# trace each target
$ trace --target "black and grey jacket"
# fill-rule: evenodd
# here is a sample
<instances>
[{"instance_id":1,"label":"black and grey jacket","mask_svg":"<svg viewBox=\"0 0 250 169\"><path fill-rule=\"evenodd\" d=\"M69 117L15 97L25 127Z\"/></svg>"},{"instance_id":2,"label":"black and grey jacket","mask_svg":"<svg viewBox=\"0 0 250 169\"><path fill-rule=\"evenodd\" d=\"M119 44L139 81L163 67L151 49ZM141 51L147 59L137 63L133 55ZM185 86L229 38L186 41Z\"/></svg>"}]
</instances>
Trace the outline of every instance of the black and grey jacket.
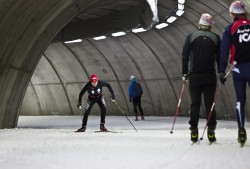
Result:
<instances>
[{"instance_id":1,"label":"black and grey jacket","mask_svg":"<svg viewBox=\"0 0 250 169\"><path fill-rule=\"evenodd\" d=\"M182 55L182 74L197 73L215 73L215 64L217 61L217 67L219 63L220 53L220 46L221 40L219 36L219 35L207 30L199 30L195 32L194 32L187 36L186 41L183 48Z\"/></svg>"}]
</instances>

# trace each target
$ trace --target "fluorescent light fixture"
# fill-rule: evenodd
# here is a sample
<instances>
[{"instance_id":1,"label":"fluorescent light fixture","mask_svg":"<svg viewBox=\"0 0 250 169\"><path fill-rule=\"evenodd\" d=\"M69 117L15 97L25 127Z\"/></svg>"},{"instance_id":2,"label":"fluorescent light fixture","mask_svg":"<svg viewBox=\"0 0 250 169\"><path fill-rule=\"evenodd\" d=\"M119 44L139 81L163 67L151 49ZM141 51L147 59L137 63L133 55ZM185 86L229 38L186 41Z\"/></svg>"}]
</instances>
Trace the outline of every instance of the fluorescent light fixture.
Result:
<instances>
[{"instance_id":1,"label":"fluorescent light fixture","mask_svg":"<svg viewBox=\"0 0 250 169\"><path fill-rule=\"evenodd\" d=\"M166 23L162 23L157 25L156 26L157 29L161 29L168 26L168 24Z\"/></svg>"},{"instance_id":2,"label":"fluorescent light fixture","mask_svg":"<svg viewBox=\"0 0 250 169\"><path fill-rule=\"evenodd\" d=\"M132 32L137 33L146 31L146 30L142 28L138 28L136 29L132 29Z\"/></svg>"},{"instance_id":3,"label":"fluorescent light fixture","mask_svg":"<svg viewBox=\"0 0 250 169\"><path fill-rule=\"evenodd\" d=\"M67 44L68 43L75 43L82 42L82 39L75 39L77 40L67 41L63 42Z\"/></svg>"},{"instance_id":4,"label":"fluorescent light fixture","mask_svg":"<svg viewBox=\"0 0 250 169\"><path fill-rule=\"evenodd\" d=\"M178 9L180 10L184 10L184 4L178 4Z\"/></svg>"},{"instance_id":5,"label":"fluorescent light fixture","mask_svg":"<svg viewBox=\"0 0 250 169\"><path fill-rule=\"evenodd\" d=\"M112 33L112 37L113 35L114 37L126 35L126 33L124 32L115 32L117 33Z\"/></svg>"},{"instance_id":6,"label":"fluorescent light fixture","mask_svg":"<svg viewBox=\"0 0 250 169\"><path fill-rule=\"evenodd\" d=\"M92 39L96 40L99 40L106 39L106 36L100 36L99 37L95 37Z\"/></svg>"},{"instance_id":7,"label":"fluorescent light fixture","mask_svg":"<svg viewBox=\"0 0 250 169\"><path fill-rule=\"evenodd\" d=\"M185 0L178 0L178 3L184 4L185 2Z\"/></svg>"},{"instance_id":8,"label":"fluorescent light fixture","mask_svg":"<svg viewBox=\"0 0 250 169\"><path fill-rule=\"evenodd\" d=\"M184 10L178 10L176 13L177 16L181 16L184 12Z\"/></svg>"},{"instance_id":9,"label":"fluorescent light fixture","mask_svg":"<svg viewBox=\"0 0 250 169\"><path fill-rule=\"evenodd\" d=\"M178 17L172 16L168 18L167 21L169 23L170 23L174 22L177 18Z\"/></svg>"}]
</instances>

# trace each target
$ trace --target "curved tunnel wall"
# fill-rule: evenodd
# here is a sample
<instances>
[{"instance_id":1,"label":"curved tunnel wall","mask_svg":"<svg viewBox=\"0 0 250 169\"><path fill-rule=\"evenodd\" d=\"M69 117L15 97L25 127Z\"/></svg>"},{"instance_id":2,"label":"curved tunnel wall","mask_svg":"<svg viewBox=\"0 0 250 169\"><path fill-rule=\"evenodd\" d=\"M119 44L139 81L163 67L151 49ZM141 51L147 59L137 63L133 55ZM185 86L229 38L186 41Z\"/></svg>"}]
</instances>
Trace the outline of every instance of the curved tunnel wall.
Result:
<instances>
[{"instance_id":1,"label":"curved tunnel wall","mask_svg":"<svg viewBox=\"0 0 250 169\"><path fill-rule=\"evenodd\" d=\"M178 99L182 85L181 74L181 52L186 36L191 32L195 30L201 13L208 12L214 16L216 22L213 31L221 35L223 29L230 21L228 14L228 8L229 2L215 1L209 3L202 1L187 1L185 9L186 13L173 24L162 30L153 30L137 34L129 33L125 36L121 37L116 37L108 36L106 40L96 41L89 39L84 39L82 43L69 44L57 43L51 44L44 54L43 58L40 62L31 80L31 83L28 88L21 111L22 115L51 115L55 114L64 115L77 115L83 113L76 109L78 95L81 89L88 80L89 75L96 72L102 79L111 83L115 91L117 100L128 113L133 116L132 106L128 99L129 75L134 74L142 85L144 90L144 94L142 100L145 115L165 115L169 116L174 115ZM232 80L229 76L226 86L221 87L220 94L216 103L217 117L220 119L234 119L235 95L231 90L233 90ZM188 116L189 105L190 101L187 87L182 101L181 108L181 115ZM120 115L119 111L107 97L108 114L113 115ZM30 105L30 97L33 97L37 104ZM91 114L99 114L99 109L95 107ZM201 115L205 117L204 106L201 107ZM247 105L246 110L248 111L250 107ZM87 101L85 96L83 104ZM107 92L105 96L109 96Z\"/></svg>"},{"instance_id":2,"label":"curved tunnel wall","mask_svg":"<svg viewBox=\"0 0 250 169\"><path fill-rule=\"evenodd\" d=\"M228 7L231 0L216 0L212 1L200 0L194 1L190 0L186 1L185 14L168 27L162 30L153 30L138 34L130 33L123 37L114 38L110 37L102 41L96 41L86 38L83 43L66 45L61 43L48 44L62 26L94 1L52 1L47 0L27 1L19 1L7 1L0 6L2 12L0 16L1 20L0 33L2 40L0 47L1 58L0 95L1 99L0 128L10 128L16 126L19 114L28 115L77 115L81 113L76 108L78 94L91 73L98 73L101 79L110 82L116 92L117 100L123 108L132 114L132 109L127 97L127 88L129 84L129 75L135 74L145 90L143 107L146 115L174 115L182 84L181 77L181 51L186 36L195 29L201 13L208 12L214 16L216 23L213 31L221 34L223 29L230 21L228 14ZM235 96L231 77L229 77L226 86L221 88L216 107L219 119L234 119ZM186 90L181 107L181 113L187 117L190 102L188 90ZM107 98L109 114L120 115L119 110ZM249 118L250 105L246 105L247 118ZM11 17L14 11L20 14L16 18ZM204 107L201 111L204 117ZM249 95L249 88L246 93ZM94 112L98 113L97 108Z\"/></svg>"},{"instance_id":3,"label":"curved tunnel wall","mask_svg":"<svg viewBox=\"0 0 250 169\"><path fill-rule=\"evenodd\" d=\"M11 128L15 127L17 123L21 105L29 82L36 66L42 55L52 39L64 25L78 15L78 14L91 5L95 4L99 0L56 0L52 1L48 0L18 0L20 1L11 0L9 1L0 1L0 19L1 17L0 26L0 35L1 39L0 52L0 99L0 128Z\"/></svg>"}]
</instances>

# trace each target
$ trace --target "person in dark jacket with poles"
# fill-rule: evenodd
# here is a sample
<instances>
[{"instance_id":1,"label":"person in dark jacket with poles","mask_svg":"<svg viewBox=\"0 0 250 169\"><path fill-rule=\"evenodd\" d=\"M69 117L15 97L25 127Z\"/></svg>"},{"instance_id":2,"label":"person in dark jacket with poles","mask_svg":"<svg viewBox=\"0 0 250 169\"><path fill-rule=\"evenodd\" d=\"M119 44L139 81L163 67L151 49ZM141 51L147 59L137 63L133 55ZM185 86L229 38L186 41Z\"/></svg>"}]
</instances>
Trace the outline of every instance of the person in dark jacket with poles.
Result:
<instances>
[{"instance_id":1,"label":"person in dark jacket with poles","mask_svg":"<svg viewBox=\"0 0 250 169\"><path fill-rule=\"evenodd\" d=\"M77 107L80 109L81 109L82 99L82 97L86 91L87 91L89 95L88 96L87 102L84 115L82 122L82 127L76 131L79 132L85 132L88 119L88 117L93 106L96 102L98 104L101 110L101 116L100 127L100 131L107 131L107 129L105 127L106 106L102 91L102 87L107 87L109 90L111 94L111 98L114 102L115 98L114 91L109 83L99 80L98 81L98 77L96 74L92 74L94 75L91 75L90 80L83 88L80 93L79 96Z\"/></svg>"},{"instance_id":2,"label":"person in dark jacket with poles","mask_svg":"<svg viewBox=\"0 0 250 169\"><path fill-rule=\"evenodd\" d=\"M140 84L141 83L136 82L136 77L133 75L131 75L130 80L131 82L129 88L129 99L131 103L131 101L133 102L133 106L135 115L135 121L138 121L138 117L137 108L138 107L140 112L141 118L141 120L144 120L144 116L142 107L141 106L141 97L143 93L143 90Z\"/></svg>"},{"instance_id":3,"label":"person in dark jacket with poles","mask_svg":"<svg viewBox=\"0 0 250 169\"><path fill-rule=\"evenodd\" d=\"M205 106L206 114L207 118L208 118L211 107L212 106L217 84L216 71L215 66L217 61L217 67L219 62L220 48L220 43L221 41L219 36L211 31L211 28L214 23L212 16L206 13L201 15L199 22L199 30L196 31L188 35L185 42L182 53L182 77L184 81L189 80L189 88L191 100L190 119L189 124L192 126L190 127L191 133L191 141L196 142L198 141L198 125L202 94L203 94ZM208 130L207 135L210 142L216 141L215 133L216 123L216 112L214 108L209 120L207 119Z\"/></svg>"},{"instance_id":4,"label":"person in dark jacket with poles","mask_svg":"<svg viewBox=\"0 0 250 169\"><path fill-rule=\"evenodd\" d=\"M237 99L236 110L236 114L238 126L238 142L244 144L247 139L247 135L246 131L244 127L245 119L245 112L246 96L246 92L247 82L250 86L250 20L247 19L247 14L244 5L241 1L234 1L230 6L229 10L231 18L233 22L230 25L226 26L223 34L221 48L221 53L220 70L219 68L221 82L224 86L226 80L225 75L225 71L227 67L228 63L229 54L230 52L230 63L233 67L233 81Z\"/></svg>"}]
</instances>

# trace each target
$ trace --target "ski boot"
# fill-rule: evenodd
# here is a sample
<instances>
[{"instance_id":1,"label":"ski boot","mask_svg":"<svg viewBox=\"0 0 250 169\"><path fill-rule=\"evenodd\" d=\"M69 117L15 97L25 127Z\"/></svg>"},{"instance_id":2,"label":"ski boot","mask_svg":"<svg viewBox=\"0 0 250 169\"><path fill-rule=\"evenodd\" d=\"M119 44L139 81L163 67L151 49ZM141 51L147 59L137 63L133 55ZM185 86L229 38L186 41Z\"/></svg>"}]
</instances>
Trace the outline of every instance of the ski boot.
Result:
<instances>
[{"instance_id":1,"label":"ski boot","mask_svg":"<svg viewBox=\"0 0 250 169\"><path fill-rule=\"evenodd\" d=\"M215 127L208 127L207 134L208 139L210 143L212 143L216 141L215 132Z\"/></svg>"},{"instance_id":2,"label":"ski boot","mask_svg":"<svg viewBox=\"0 0 250 169\"><path fill-rule=\"evenodd\" d=\"M133 121L139 121L138 117L136 116L135 120Z\"/></svg>"},{"instance_id":3,"label":"ski boot","mask_svg":"<svg viewBox=\"0 0 250 169\"><path fill-rule=\"evenodd\" d=\"M242 145L245 144L246 140L247 140L247 136L246 131L243 127L240 127L238 131L238 142L242 144Z\"/></svg>"},{"instance_id":4,"label":"ski boot","mask_svg":"<svg viewBox=\"0 0 250 169\"><path fill-rule=\"evenodd\" d=\"M141 120L145 120L144 116L141 116Z\"/></svg>"},{"instance_id":5,"label":"ski boot","mask_svg":"<svg viewBox=\"0 0 250 169\"><path fill-rule=\"evenodd\" d=\"M190 127L191 133L191 140L194 144L195 143L198 141L198 128L196 127Z\"/></svg>"},{"instance_id":6,"label":"ski boot","mask_svg":"<svg viewBox=\"0 0 250 169\"><path fill-rule=\"evenodd\" d=\"M105 128L104 124L100 124L100 131L104 131L102 132L109 131Z\"/></svg>"},{"instance_id":7,"label":"ski boot","mask_svg":"<svg viewBox=\"0 0 250 169\"><path fill-rule=\"evenodd\" d=\"M83 127L79 128L76 132L85 132L86 128L87 127Z\"/></svg>"}]
</instances>

